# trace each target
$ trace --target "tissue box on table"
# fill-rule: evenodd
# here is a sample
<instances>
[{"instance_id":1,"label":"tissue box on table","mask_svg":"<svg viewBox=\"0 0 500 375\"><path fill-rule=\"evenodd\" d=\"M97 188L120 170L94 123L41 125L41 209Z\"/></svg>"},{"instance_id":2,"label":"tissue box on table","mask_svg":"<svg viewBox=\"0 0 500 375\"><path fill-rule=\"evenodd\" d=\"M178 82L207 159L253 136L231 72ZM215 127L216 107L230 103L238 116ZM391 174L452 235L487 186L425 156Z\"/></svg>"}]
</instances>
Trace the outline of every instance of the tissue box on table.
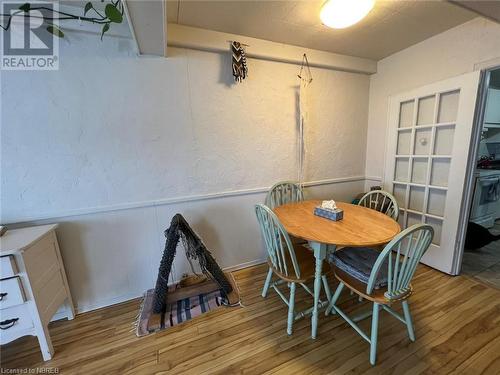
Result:
<instances>
[{"instance_id":1,"label":"tissue box on table","mask_svg":"<svg viewBox=\"0 0 500 375\"><path fill-rule=\"evenodd\" d=\"M321 206L316 207L314 211L314 214L321 217L331 220L336 221L342 220L343 218L343 210L336 207L336 205L334 201L323 201Z\"/></svg>"}]
</instances>

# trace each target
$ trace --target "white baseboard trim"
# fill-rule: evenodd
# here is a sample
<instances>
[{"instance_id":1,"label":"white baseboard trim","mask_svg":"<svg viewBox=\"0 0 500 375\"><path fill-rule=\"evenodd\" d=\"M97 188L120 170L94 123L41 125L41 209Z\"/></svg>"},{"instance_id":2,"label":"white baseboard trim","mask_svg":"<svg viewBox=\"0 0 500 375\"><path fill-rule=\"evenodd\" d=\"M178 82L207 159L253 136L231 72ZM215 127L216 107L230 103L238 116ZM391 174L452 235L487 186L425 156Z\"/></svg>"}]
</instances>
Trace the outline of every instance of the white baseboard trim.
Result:
<instances>
[{"instance_id":1,"label":"white baseboard trim","mask_svg":"<svg viewBox=\"0 0 500 375\"><path fill-rule=\"evenodd\" d=\"M223 268L223 271L228 272L232 272L246 268L266 263L266 259L258 259L251 261L242 263L237 265Z\"/></svg>"},{"instance_id":2,"label":"white baseboard trim","mask_svg":"<svg viewBox=\"0 0 500 375\"><path fill-rule=\"evenodd\" d=\"M103 300L94 304L76 306L75 310L77 314L81 314L99 309L108 307L142 297L145 291L122 295L114 298ZM258 259L231 266L222 269L227 272L231 272L254 266L265 263L267 261L264 259ZM66 318L66 311L61 311L56 313L52 319L52 321L58 320Z\"/></svg>"},{"instance_id":3,"label":"white baseboard trim","mask_svg":"<svg viewBox=\"0 0 500 375\"><path fill-rule=\"evenodd\" d=\"M67 314L66 311L58 311L52 318L50 321L55 321L65 319L67 318Z\"/></svg>"},{"instance_id":4,"label":"white baseboard trim","mask_svg":"<svg viewBox=\"0 0 500 375\"><path fill-rule=\"evenodd\" d=\"M138 292L127 294L112 298L104 300L98 302L93 304L76 306L75 310L77 314L79 314L107 307L125 302L142 297L145 291L141 291L143 292Z\"/></svg>"},{"instance_id":5,"label":"white baseboard trim","mask_svg":"<svg viewBox=\"0 0 500 375\"><path fill-rule=\"evenodd\" d=\"M270 187L258 187L254 188L226 191L207 194L196 195L145 201L103 206L98 206L94 207L56 212L47 212L39 215L27 216L11 221L4 222L4 225L15 224L45 220L52 220L76 216L132 209L151 207L174 204L189 202L215 199L220 198L226 198L245 195L266 193ZM349 177L344 177L304 182L303 185L309 187L333 184L361 181L371 179L364 176L351 176Z\"/></svg>"}]
</instances>

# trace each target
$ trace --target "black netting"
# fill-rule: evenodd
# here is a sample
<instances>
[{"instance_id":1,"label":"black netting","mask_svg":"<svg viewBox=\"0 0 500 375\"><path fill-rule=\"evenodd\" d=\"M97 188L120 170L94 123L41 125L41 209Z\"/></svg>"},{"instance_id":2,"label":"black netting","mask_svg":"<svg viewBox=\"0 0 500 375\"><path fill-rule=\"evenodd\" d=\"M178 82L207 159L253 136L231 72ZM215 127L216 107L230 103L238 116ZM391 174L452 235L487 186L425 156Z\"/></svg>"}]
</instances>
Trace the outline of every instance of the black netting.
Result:
<instances>
[{"instance_id":1,"label":"black netting","mask_svg":"<svg viewBox=\"0 0 500 375\"><path fill-rule=\"evenodd\" d=\"M188 260L198 260L201 269L204 274L215 281L226 295L232 291L232 287L222 271L211 254L198 236L189 225L182 215L176 214L172 219L169 228L164 232L166 239L165 246L160 265L154 294L153 309L153 313L165 313L167 305L168 281L179 240L181 239Z\"/></svg>"}]
</instances>

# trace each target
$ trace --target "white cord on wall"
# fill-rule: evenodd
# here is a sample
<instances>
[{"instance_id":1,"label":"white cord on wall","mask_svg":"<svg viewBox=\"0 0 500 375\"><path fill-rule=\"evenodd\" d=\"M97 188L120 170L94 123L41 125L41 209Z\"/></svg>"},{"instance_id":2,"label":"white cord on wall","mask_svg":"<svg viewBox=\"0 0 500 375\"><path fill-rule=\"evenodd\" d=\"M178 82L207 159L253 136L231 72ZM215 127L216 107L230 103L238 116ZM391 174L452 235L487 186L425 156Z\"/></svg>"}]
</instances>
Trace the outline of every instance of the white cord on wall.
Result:
<instances>
[{"instance_id":1,"label":"white cord on wall","mask_svg":"<svg viewBox=\"0 0 500 375\"><path fill-rule=\"evenodd\" d=\"M304 179L304 164L306 151L305 138L305 126L308 120L308 109L310 96L308 92L313 79L311 73L308 61L306 54L304 54L300 72L298 76L300 80L299 93L299 118L298 141L298 164L297 177L298 183L302 186Z\"/></svg>"}]
</instances>

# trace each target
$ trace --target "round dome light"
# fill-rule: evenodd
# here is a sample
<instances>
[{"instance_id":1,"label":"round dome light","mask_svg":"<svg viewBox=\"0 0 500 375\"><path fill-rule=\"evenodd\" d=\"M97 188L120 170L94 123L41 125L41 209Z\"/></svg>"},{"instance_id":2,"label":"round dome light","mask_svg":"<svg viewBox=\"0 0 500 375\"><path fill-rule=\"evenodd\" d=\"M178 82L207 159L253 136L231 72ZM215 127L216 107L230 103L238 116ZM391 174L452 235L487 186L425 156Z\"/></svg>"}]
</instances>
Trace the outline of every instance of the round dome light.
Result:
<instances>
[{"instance_id":1,"label":"round dome light","mask_svg":"<svg viewBox=\"0 0 500 375\"><path fill-rule=\"evenodd\" d=\"M365 17L370 12L374 6L375 0L327 0L321 8L320 17L321 21L328 27L339 29L345 28L355 24Z\"/></svg>"}]
</instances>

